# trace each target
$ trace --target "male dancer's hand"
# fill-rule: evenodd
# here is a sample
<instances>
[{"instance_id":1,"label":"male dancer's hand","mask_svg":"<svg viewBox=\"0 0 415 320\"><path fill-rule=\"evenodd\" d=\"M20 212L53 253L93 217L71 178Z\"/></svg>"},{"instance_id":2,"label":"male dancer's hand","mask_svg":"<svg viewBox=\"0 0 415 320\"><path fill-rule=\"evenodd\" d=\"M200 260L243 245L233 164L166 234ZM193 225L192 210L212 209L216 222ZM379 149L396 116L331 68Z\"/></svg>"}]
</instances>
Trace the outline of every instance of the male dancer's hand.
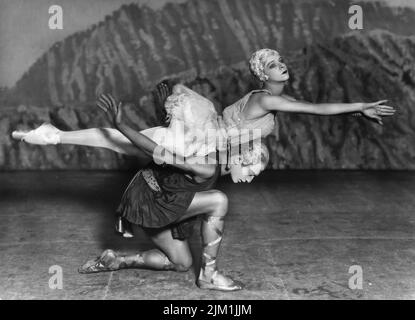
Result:
<instances>
[{"instance_id":1,"label":"male dancer's hand","mask_svg":"<svg viewBox=\"0 0 415 320\"><path fill-rule=\"evenodd\" d=\"M156 87L156 89L153 93L155 99L158 106L163 107L169 95L170 96L172 93L172 86L167 83L169 82L165 81L161 81L163 82L158 83Z\"/></svg>"},{"instance_id":2,"label":"male dancer's hand","mask_svg":"<svg viewBox=\"0 0 415 320\"><path fill-rule=\"evenodd\" d=\"M97 102L97 106L104 111L107 115L110 121L114 126L114 127L118 128L121 123L122 123L123 119L122 102L117 103L115 99L109 94L105 95L106 94L102 94L99 98Z\"/></svg>"},{"instance_id":3,"label":"male dancer's hand","mask_svg":"<svg viewBox=\"0 0 415 320\"><path fill-rule=\"evenodd\" d=\"M156 112L158 115L161 121L165 122L165 124L168 124L170 120L167 114L166 113L165 107L165 103L167 99L172 93L172 89L173 85L167 80L165 80L157 84L156 88L153 92L153 97L155 102Z\"/></svg>"}]
</instances>

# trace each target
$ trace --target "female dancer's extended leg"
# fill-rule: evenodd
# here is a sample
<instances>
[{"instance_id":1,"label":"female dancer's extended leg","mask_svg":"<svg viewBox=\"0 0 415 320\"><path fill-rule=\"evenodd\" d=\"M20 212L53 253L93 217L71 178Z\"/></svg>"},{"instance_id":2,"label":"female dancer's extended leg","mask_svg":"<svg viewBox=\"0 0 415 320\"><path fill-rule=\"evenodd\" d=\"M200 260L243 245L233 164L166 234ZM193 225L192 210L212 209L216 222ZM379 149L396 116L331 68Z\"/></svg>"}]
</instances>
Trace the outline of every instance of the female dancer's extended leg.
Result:
<instances>
[{"instance_id":1,"label":"female dancer's extended leg","mask_svg":"<svg viewBox=\"0 0 415 320\"><path fill-rule=\"evenodd\" d=\"M126 137L117 129L109 128L95 128L72 131L61 131L49 123L45 123L36 129L28 132L20 131L15 131L11 134L14 139L21 140L31 144L47 145L66 144L85 146L106 148L119 153L135 156L141 156L145 154L138 148Z\"/></svg>"},{"instance_id":2,"label":"female dancer's extended leg","mask_svg":"<svg viewBox=\"0 0 415 320\"><path fill-rule=\"evenodd\" d=\"M66 144L95 147L100 147L109 149L118 153L141 157L145 156L143 152L132 144L130 140L123 135L119 130L111 128L95 128L73 131L61 131L49 123L45 123L37 128L28 132L15 130L12 134L13 139L24 141L28 143L41 145ZM173 84L168 81L163 81L157 85L156 90L153 92L157 110L163 109L166 99L172 92L172 88Z\"/></svg>"},{"instance_id":3,"label":"female dancer's extended leg","mask_svg":"<svg viewBox=\"0 0 415 320\"><path fill-rule=\"evenodd\" d=\"M109 128L93 128L74 131L60 131L59 135L61 144L81 145L86 146L107 148L118 153L121 153L133 156L145 156L145 154L117 129Z\"/></svg>"}]
</instances>

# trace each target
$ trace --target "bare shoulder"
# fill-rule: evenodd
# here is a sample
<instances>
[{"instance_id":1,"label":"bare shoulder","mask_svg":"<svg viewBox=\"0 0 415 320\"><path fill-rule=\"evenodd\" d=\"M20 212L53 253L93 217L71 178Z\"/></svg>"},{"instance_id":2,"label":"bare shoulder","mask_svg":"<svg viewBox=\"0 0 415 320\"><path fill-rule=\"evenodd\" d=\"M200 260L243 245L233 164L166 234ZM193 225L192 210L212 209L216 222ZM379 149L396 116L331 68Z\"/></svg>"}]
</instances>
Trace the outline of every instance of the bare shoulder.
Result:
<instances>
[{"instance_id":1,"label":"bare shoulder","mask_svg":"<svg viewBox=\"0 0 415 320\"><path fill-rule=\"evenodd\" d=\"M274 96L267 94L261 94L256 97L256 102L261 109L266 110L275 109L275 106L285 103L288 100L283 97L279 96Z\"/></svg>"},{"instance_id":2,"label":"bare shoulder","mask_svg":"<svg viewBox=\"0 0 415 320\"><path fill-rule=\"evenodd\" d=\"M264 108L268 102L267 101L270 96L268 93L262 92L258 92L253 94L249 97L249 98L246 104L246 108L252 111L253 110L266 110L266 108Z\"/></svg>"},{"instance_id":3,"label":"bare shoulder","mask_svg":"<svg viewBox=\"0 0 415 320\"><path fill-rule=\"evenodd\" d=\"M263 98L267 96L269 96L269 94L265 92L258 92L251 94L249 98L248 103L254 104L258 104L259 101Z\"/></svg>"}]
</instances>

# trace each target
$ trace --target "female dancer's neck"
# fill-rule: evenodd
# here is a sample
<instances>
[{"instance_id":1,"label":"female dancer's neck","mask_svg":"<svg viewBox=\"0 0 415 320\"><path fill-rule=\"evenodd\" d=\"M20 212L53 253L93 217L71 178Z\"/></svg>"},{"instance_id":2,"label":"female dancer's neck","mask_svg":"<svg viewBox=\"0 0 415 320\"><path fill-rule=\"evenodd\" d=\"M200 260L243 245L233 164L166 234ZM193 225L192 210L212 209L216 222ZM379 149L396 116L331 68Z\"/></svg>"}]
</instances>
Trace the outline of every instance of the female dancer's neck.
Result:
<instances>
[{"instance_id":1,"label":"female dancer's neck","mask_svg":"<svg viewBox=\"0 0 415 320\"><path fill-rule=\"evenodd\" d=\"M270 91L272 95L281 95L285 84L285 82L268 81L264 83L263 89Z\"/></svg>"}]
</instances>

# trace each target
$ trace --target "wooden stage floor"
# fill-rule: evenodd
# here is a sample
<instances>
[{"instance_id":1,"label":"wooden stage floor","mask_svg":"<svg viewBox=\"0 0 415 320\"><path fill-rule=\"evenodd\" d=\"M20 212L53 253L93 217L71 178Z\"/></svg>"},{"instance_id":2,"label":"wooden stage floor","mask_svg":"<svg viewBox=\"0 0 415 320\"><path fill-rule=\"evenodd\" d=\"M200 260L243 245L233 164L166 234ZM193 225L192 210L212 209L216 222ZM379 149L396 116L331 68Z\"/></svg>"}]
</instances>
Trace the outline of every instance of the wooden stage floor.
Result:
<instances>
[{"instance_id":1,"label":"wooden stage floor","mask_svg":"<svg viewBox=\"0 0 415 320\"><path fill-rule=\"evenodd\" d=\"M131 253L152 246L137 227L135 238L125 239L113 233L114 211L125 187L134 172L61 172L0 172L0 299L415 299L415 172L349 171L268 171L249 184L232 184L229 178L224 178L217 187L228 195L231 204L218 262L222 271L245 284L244 291L229 293L199 290L195 284L195 270L184 273L132 269L91 275L78 274L77 268L89 258L95 257L104 249L109 248ZM49 288L49 268L54 265L61 266L63 274L63 289ZM351 289L349 268L355 265L362 267L362 289ZM200 254L200 234L197 229L190 242L197 262Z\"/></svg>"}]
</instances>

